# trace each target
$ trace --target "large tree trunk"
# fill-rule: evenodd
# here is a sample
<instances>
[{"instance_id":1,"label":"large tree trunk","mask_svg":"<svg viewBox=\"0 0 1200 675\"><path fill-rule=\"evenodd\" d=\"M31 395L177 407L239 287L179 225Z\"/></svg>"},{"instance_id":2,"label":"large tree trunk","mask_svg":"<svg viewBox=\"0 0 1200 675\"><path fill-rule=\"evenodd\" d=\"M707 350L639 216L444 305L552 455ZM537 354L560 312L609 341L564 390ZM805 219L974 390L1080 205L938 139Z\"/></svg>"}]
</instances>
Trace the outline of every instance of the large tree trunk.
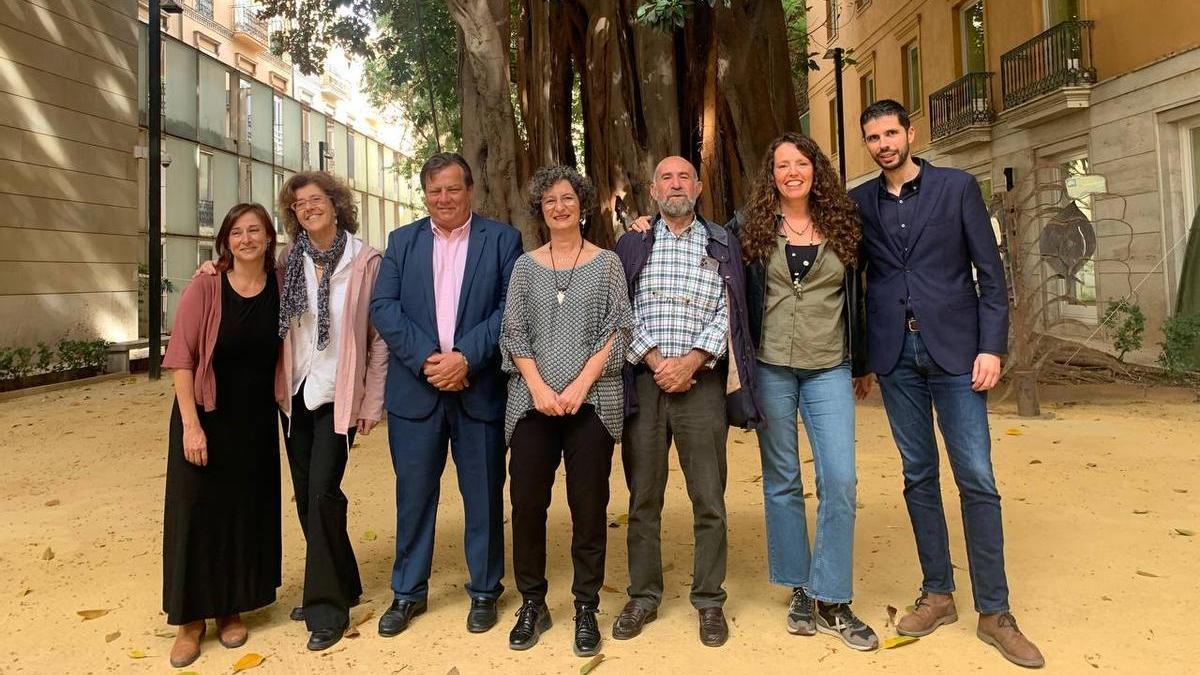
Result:
<instances>
[{"instance_id":1,"label":"large tree trunk","mask_svg":"<svg viewBox=\"0 0 1200 675\"><path fill-rule=\"evenodd\" d=\"M600 221L615 235L628 219L655 211L649 191L655 165L662 157L679 153L678 110L672 38L635 25L632 19L637 0L583 0L579 3L586 11L587 25L581 62L585 64L582 78L586 170L596 187L600 201Z\"/></svg>"},{"instance_id":2,"label":"large tree trunk","mask_svg":"<svg viewBox=\"0 0 1200 675\"><path fill-rule=\"evenodd\" d=\"M522 229L527 246L530 242L529 220L522 205L521 187L528 172L527 153L517 135L516 120L510 96L510 35L509 4L507 0L444 0L460 31L460 101L462 108L462 124L463 154L475 173L475 209L488 216L511 222Z\"/></svg>"},{"instance_id":3,"label":"large tree trunk","mask_svg":"<svg viewBox=\"0 0 1200 675\"><path fill-rule=\"evenodd\" d=\"M599 218L607 231L597 240L606 245L627 219L656 211L649 192L656 163L667 155L680 154L698 164L705 187L700 213L722 222L744 201L764 147L779 133L799 127L789 70L784 15L778 0L734 0L731 7L714 10L699 2L686 27L665 35L635 24L633 17L640 0L532 0L522 3L517 33L516 86L527 146L521 140L510 97L508 5L504 0L445 0L464 38L461 77L464 152L478 171L477 205L485 214L508 219L523 228L528 246L534 239L520 197L524 182L536 167L555 163L578 164L571 143L571 93L575 76L581 83L584 132L584 170L596 186L600 201Z\"/></svg>"}]
</instances>

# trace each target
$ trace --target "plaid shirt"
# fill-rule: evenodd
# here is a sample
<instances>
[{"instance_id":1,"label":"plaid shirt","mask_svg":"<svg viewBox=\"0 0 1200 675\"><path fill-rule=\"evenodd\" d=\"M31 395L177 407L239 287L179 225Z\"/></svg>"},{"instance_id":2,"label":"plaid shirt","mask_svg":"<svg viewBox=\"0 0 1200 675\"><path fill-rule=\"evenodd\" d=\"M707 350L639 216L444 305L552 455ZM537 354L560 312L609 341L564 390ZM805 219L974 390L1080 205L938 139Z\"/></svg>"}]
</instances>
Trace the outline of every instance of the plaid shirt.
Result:
<instances>
[{"instance_id":1,"label":"plaid shirt","mask_svg":"<svg viewBox=\"0 0 1200 675\"><path fill-rule=\"evenodd\" d=\"M661 219L656 222L653 249L639 278L633 301L634 326L628 360L632 364L640 363L648 352L657 347L664 358L677 358L696 348L713 356L705 365L711 368L725 352L729 325L729 315L722 281L715 263L707 254L707 229L696 219L678 238Z\"/></svg>"}]
</instances>

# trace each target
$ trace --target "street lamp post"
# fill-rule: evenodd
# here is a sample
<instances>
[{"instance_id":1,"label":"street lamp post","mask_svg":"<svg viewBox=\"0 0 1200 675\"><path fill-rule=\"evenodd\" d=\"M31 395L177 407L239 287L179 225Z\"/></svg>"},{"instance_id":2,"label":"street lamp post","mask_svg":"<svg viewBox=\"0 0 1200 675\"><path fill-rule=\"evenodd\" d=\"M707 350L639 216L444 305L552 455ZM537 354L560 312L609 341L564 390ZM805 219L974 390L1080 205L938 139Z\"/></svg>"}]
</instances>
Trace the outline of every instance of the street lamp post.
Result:
<instances>
[{"instance_id":1,"label":"street lamp post","mask_svg":"<svg viewBox=\"0 0 1200 675\"><path fill-rule=\"evenodd\" d=\"M148 72L148 178L147 213L148 244L149 378L157 381L161 376L162 294L161 187L162 158L161 153L162 92L162 12L180 14L183 9L172 0L149 0L147 64Z\"/></svg>"},{"instance_id":2,"label":"street lamp post","mask_svg":"<svg viewBox=\"0 0 1200 675\"><path fill-rule=\"evenodd\" d=\"M837 146L839 171L844 184L846 180L844 117L843 73L845 50L840 47L829 48L823 57L829 59L834 60L836 122L837 136Z\"/></svg>"}]
</instances>

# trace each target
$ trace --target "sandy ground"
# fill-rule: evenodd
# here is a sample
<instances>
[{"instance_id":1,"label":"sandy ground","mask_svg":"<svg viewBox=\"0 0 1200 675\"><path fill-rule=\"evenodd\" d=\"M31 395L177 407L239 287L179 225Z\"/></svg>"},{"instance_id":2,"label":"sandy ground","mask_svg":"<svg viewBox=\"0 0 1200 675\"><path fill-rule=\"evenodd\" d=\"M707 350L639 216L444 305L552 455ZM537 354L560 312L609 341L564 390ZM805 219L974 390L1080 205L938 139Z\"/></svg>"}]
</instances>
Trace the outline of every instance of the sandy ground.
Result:
<instances>
[{"instance_id":1,"label":"sandy ground","mask_svg":"<svg viewBox=\"0 0 1200 675\"><path fill-rule=\"evenodd\" d=\"M1010 401L993 410L994 459L1004 502L1009 577L1014 609L1024 631L1039 643L1053 672L1195 673L1200 640L1192 605L1200 600L1198 537L1178 532L1200 532L1200 407L1186 391L1107 387L1044 390L1044 418L1015 418ZM0 673L167 672L171 634L160 611L160 558L165 436L171 399L168 382L148 383L143 376L0 402ZM390 600L394 480L382 428L355 446L345 487L351 501L350 525L365 585L362 634L318 655L304 651L305 631L286 617L300 593L302 542L285 486L283 585L276 604L247 616L252 638L241 650L225 650L210 635L192 672L229 673L240 656L253 652L266 658L254 672L477 673L576 673L585 661L571 655L569 523L560 479L551 516L550 605L556 625L532 651L507 650L506 637L519 599L511 587L502 600L500 626L481 636L466 633L461 502L450 470L444 484L429 611L399 637L384 640L375 633L375 620ZM772 672L826 668L830 672L1018 672L976 638L955 488L944 480L963 619L912 645L860 655L829 636L792 637L783 630L789 591L767 584L759 459L753 434L734 431L730 440L728 609L733 637L722 649L705 648L697 642L695 614L687 602L691 551L690 510L679 471L673 473L664 516L664 557L669 569L661 617L633 642L605 641L599 675L640 672ZM859 408L859 500L856 552L856 610L885 638L893 635L885 607L911 604L921 579L902 496L898 461L877 396ZM626 587L625 530L612 528L601 624L607 632ZM619 465L612 473L611 520L624 513L627 494ZM108 609L100 618L81 620L78 610Z\"/></svg>"}]
</instances>

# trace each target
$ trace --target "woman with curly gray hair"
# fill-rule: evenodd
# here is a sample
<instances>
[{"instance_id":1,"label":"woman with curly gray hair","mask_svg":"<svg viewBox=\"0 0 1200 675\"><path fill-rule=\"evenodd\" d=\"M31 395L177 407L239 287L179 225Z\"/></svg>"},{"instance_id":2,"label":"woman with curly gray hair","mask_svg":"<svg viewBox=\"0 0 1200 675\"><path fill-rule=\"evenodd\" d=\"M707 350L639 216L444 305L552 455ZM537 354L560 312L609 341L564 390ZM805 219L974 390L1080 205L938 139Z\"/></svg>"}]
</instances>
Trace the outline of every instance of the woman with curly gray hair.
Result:
<instances>
[{"instance_id":1,"label":"woman with curly gray hair","mask_svg":"<svg viewBox=\"0 0 1200 675\"><path fill-rule=\"evenodd\" d=\"M621 373L632 321L621 260L585 237L588 215L596 209L596 193L590 182L570 167L555 166L537 170L529 189L529 208L543 246L518 258L512 271L499 343L503 369L510 374L505 431L511 449L510 462L514 573L523 601L509 639L511 649L522 650L532 647L552 622L546 604L546 518L559 459L565 460L567 496L572 518L575 613L574 652L581 657L597 654L601 639L596 617L604 572L607 532L608 481L615 439L621 438L623 419L623 392Z\"/></svg>"}]
</instances>

